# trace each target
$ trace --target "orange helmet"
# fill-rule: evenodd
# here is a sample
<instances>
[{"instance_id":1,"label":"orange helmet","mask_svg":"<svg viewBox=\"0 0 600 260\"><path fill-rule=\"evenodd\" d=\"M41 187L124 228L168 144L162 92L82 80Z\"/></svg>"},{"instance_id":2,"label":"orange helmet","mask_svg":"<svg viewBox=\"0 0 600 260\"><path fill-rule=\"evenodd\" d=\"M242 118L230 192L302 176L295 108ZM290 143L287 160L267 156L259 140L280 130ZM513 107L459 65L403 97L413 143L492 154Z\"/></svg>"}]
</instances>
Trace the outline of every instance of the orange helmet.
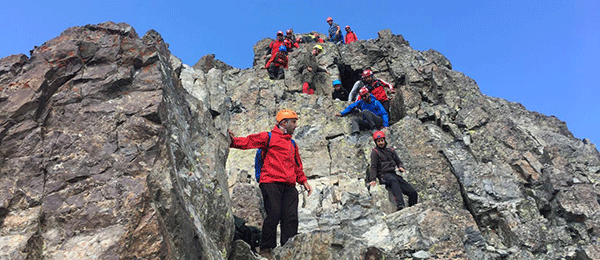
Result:
<instances>
[{"instance_id":1,"label":"orange helmet","mask_svg":"<svg viewBox=\"0 0 600 260\"><path fill-rule=\"evenodd\" d=\"M376 131L373 135L373 140L376 140L381 138L385 138L385 133L382 131Z\"/></svg>"},{"instance_id":2,"label":"orange helmet","mask_svg":"<svg viewBox=\"0 0 600 260\"><path fill-rule=\"evenodd\" d=\"M333 21L332 17L327 17L326 21L329 22L329 21Z\"/></svg>"},{"instance_id":3,"label":"orange helmet","mask_svg":"<svg viewBox=\"0 0 600 260\"><path fill-rule=\"evenodd\" d=\"M292 110L288 109L283 109L278 112L276 118L278 123L282 121L284 119L298 119L297 113Z\"/></svg>"}]
</instances>

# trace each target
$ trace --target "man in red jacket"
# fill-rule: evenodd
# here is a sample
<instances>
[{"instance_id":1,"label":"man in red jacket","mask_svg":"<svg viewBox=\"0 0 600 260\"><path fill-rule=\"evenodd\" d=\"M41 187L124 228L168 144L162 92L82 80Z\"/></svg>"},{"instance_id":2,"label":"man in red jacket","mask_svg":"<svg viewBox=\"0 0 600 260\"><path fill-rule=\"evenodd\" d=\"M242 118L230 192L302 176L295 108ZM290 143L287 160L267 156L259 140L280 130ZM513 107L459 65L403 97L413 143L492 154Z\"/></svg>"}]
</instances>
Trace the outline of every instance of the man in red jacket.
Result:
<instances>
[{"instance_id":1,"label":"man in red jacket","mask_svg":"<svg viewBox=\"0 0 600 260\"><path fill-rule=\"evenodd\" d=\"M298 116L293 110L283 109L277 113L277 124L271 131L270 140L268 132L263 132L243 137L235 137L233 133L229 131L232 142L229 147L240 149L249 149L258 148L267 149L262 166L259 185L263 198L265 210L267 215L263 223L260 251L263 256L272 254L272 249L276 247L276 237L277 225L280 224L281 233L280 242L282 246L292 237L297 234L298 226L298 192L295 187L296 183L302 184L310 196L312 189L305 176L297 145L293 144L291 140L292 135L297 125Z\"/></svg>"},{"instance_id":2,"label":"man in red jacket","mask_svg":"<svg viewBox=\"0 0 600 260\"><path fill-rule=\"evenodd\" d=\"M349 25L348 24L345 28L346 32L347 32L345 38L345 43L347 44L352 42L357 41L357 39L356 35L351 29Z\"/></svg>"},{"instance_id":3,"label":"man in red jacket","mask_svg":"<svg viewBox=\"0 0 600 260\"><path fill-rule=\"evenodd\" d=\"M370 93L372 93L378 101L380 101L383 106L389 115L390 103L390 99L385 91L384 87L389 88L391 93L395 93L395 89L391 84L384 81L380 79L375 79L371 70L368 69L363 71L362 75L362 79L357 81L354 85L349 95L349 101L353 102L356 100L360 99L360 95L357 95L359 90L363 87L367 87Z\"/></svg>"}]
</instances>

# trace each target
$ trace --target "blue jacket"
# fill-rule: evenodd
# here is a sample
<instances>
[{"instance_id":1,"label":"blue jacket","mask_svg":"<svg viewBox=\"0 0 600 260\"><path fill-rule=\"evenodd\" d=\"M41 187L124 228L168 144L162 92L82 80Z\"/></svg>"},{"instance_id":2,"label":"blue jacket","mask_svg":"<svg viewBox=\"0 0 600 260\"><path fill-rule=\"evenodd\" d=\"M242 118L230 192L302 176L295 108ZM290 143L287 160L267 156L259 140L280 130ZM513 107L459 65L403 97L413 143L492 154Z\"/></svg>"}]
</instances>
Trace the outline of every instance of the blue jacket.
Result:
<instances>
[{"instance_id":1,"label":"blue jacket","mask_svg":"<svg viewBox=\"0 0 600 260\"><path fill-rule=\"evenodd\" d=\"M368 110L372 112L383 119L383 124L384 128L389 126L388 119L388 115L381 103L371 94L371 101L372 102L368 103L361 99L353 103L347 107L342 111L339 113L343 116L347 114L353 110L353 109L357 108L361 110Z\"/></svg>"}]
</instances>

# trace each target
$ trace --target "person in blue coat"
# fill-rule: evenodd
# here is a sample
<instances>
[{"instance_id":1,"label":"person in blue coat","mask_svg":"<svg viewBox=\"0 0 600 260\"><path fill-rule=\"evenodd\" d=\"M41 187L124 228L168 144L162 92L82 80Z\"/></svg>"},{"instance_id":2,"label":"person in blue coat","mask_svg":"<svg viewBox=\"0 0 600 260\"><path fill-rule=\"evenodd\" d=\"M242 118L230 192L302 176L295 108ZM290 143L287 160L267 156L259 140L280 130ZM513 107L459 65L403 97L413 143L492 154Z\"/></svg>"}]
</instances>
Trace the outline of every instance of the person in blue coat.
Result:
<instances>
[{"instance_id":1,"label":"person in blue coat","mask_svg":"<svg viewBox=\"0 0 600 260\"><path fill-rule=\"evenodd\" d=\"M382 105L369 91L365 86L358 91L361 96L361 99L351 104L342 111L335 114L335 116L344 116L356 109L361 110L352 118L351 131L352 135L357 135L361 130L380 129L389 127L388 118L388 114Z\"/></svg>"}]
</instances>

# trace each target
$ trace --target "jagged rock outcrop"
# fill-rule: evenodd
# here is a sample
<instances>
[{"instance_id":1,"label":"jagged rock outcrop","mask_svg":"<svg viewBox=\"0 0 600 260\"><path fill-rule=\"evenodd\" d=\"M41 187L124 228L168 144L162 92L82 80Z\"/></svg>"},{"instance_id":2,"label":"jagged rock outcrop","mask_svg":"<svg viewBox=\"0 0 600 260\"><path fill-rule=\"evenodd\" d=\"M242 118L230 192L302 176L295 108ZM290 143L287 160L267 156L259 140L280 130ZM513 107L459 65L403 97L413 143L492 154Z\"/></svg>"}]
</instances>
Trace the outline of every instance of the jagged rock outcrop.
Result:
<instances>
[{"instance_id":1,"label":"jagged rock outcrop","mask_svg":"<svg viewBox=\"0 0 600 260\"><path fill-rule=\"evenodd\" d=\"M254 46L254 67L240 70L206 55L192 68L170 54L160 34L151 30L141 39L129 25L108 23L72 28L32 51L32 56L16 55L0 59L0 258L21 259L108 258L171 259L258 259L247 244L233 240L233 213L244 218L249 225L261 226L263 214L259 188L254 179L254 151L228 150L227 128L241 136L273 128L275 115L282 107L296 110L301 117L294 138L298 144L307 176L314 189L313 195L300 194L300 234L274 250L279 259L430 259L600 259L598 236L600 228L600 154L590 141L576 139L559 119L528 111L522 105L482 95L474 80L452 69L451 63L438 51L415 51L403 37L383 29L378 38L345 45L322 44L325 50L318 60L332 75L321 75L317 82L327 90L335 77L342 80L344 87L350 88L364 68L371 68L376 76L394 84L399 91L392 98L388 143L397 151L407 167L404 176L419 192L419 204L393 213L386 189L379 185L367 190L364 180L373 143L369 132L362 133L356 141L347 137L350 119L333 115L349 104L323 96L301 94L297 57L309 52L314 44L303 44L291 54L285 80L272 81L262 67L264 49L271 39L263 39Z\"/></svg>"},{"instance_id":2,"label":"jagged rock outcrop","mask_svg":"<svg viewBox=\"0 0 600 260\"><path fill-rule=\"evenodd\" d=\"M125 24L105 23L70 28L57 37L34 49L30 59L23 55L1 59L0 142L0 259L222 259L228 252L233 233L232 218L224 168L228 143L222 128L215 127L228 121L227 115L220 116L210 113L203 103L185 92L169 61L170 54L164 41L156 31L150 31L140 39L134 29Z\"/></svg>"},{"instance_id":3,"label":"jagged rock outcrop","mask_svg":"<svg viewBox=\"0 0 600 260\"><path fill-rule=\"evenodd\" d=\"M273 117L278 109L286 107L299 111L300 119L295 138L300 148L306 172L316 191L310 198L302 194L301 227L302 235L277 251L281 259L306 259L308 255L330 259L361 259L370 247L378 248L395 259L414 256L420 251L442 258L487 259L594 259L600 257L597 239L600 161L598 150L588 141L575 139L559 119L528 111L521 105L481 94L475 82L463 74L452 70L451 63L437 51L416 51L401 37L386 30L379 32L379 38L341 46L324 43L325 51L318 61L334 73L325 83L340 77L345 87L350 87L364 68L371 68L377 76L393 83L400 90L392 99L389 144L394 147L407 166L407 178L419 191L420 205L390 214L386 191L379 186L368 191L363 182L372 144L369 133L364 133L355 144L346 139L349 120L332 116L348 104L323 97L298 95L300 84L294 64L296 57L313 47L307 44L291 54L285 81L269 81L258 67L241 72L240 80L225 83L237 109L233 110L231 128L240 135L269 130L274 124ZM227 165L231 177L248 182L253 171L253 152L231 150ZM270 42L263 39L253 49L260 50L257 46Z\"/></svg>"}]
</instances>

